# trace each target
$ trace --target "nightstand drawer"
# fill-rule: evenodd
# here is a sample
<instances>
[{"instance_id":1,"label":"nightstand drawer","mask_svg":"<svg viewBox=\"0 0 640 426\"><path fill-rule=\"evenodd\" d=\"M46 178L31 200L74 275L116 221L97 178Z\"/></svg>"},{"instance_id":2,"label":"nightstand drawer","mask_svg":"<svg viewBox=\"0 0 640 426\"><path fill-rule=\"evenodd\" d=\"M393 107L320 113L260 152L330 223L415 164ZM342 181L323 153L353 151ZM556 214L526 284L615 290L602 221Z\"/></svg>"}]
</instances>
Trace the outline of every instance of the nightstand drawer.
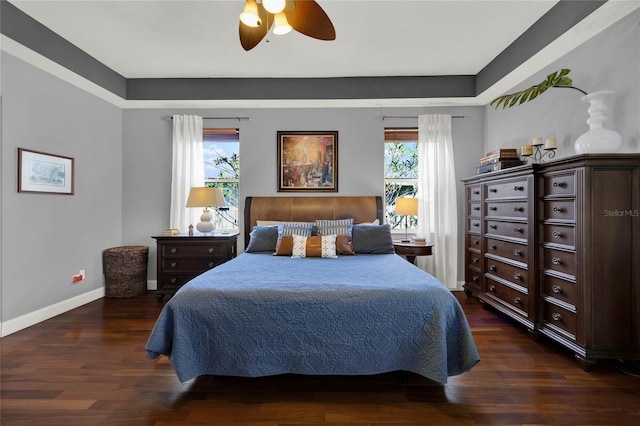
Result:
<instances>
[{"instance_id":1,"label":"nightstand drawer","mask_svg":"<svg viewBox=\"0 0 640 426\"><path fill-rule=\"evenodd\" d=\"M183 272L202 271L212 268L220 264L224 263L225 259L221 257L210 257L208 258L162 258L161 263L161 268L162 272L175 271Z\"/></svg>"},{"instance_id":2,"label":"nightstand drawer","mask_svg":"<svg viewBox=\"0 0 640 426\"><path fill-rule=\"evenodd\" d=\"M162 256L205 256L222 256L227 247L223 244L217 244L213 243L209 244L183 244L176 243L172 244L167 244L162 246Z\"/></svg>"}]
</instances>

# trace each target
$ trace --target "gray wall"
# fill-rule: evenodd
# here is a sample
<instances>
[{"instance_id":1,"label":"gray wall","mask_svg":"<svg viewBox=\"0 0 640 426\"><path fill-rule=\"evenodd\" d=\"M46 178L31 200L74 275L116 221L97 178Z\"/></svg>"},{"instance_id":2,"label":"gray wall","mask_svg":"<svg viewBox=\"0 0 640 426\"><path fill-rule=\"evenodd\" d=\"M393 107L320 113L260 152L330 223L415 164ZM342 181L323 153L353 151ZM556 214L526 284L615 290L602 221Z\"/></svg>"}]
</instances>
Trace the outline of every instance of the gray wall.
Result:
<instances>
[{"instance_id":1,"label":"gray wall","mask_svg":"<svg viewBox=\"0 0 640 426\"><path fill-rule=\"evenodd\" d=\"M2 116L2 262L1 281L3 322L103 287L101 249L120 244L122 225L122 110L3 52L1 58ZM74 157L75 161L75 195L17 193L17 147ZM85 269L87 278L79 284L73 284L71 277L81 269Z\"/></svg>"},{"instance_id":2,"label":"gray wall","mask_svg":"<svg viewBox=\"0 0 640 426\"><path fill-rule=\"evenodd\" d=\"M639 122L640 118L640 10L622 19L618 24L612 26L542 70L509 92L525 89L544 80L548 74L562 68L570 68L574 85L588 92L603 90L615 90L614 100L609 104L609 118L605 124L606 128L614 129L621 134L623 144L621 152L640 152ZM578 136L587 131L588 103L581 102L582 93L570 89L552 88L533 101L504 110L486 106L485 142L486 150L517 147L531 143L530 138L538 136L556 136L559 148L556 159L575 154L573 145Z\"/></svg>"},{"instance_id":3,"label":"gray wall","mask_svg":"<svg viewBox=\"0 0 640 426\"><path fill-rule=\"evenodd\" d=\"M483 133L484 111L483 107L454 107L449 108L380 108L241 109L173 110L125 110L124 115L124 142L123 236L125 244L143 244L152 246L149 277L152 281L156 279L154 242L150 237L168 228L171 178L171 135L172 123L163 118L173 114L195 113L204 116L222 117L249 116L252 120L205 120L205 127L238 127L240 131L240 151L241 175L240 192L241 210L246 196L277 196L276 155L276 131L281 130L335 130L339 131L338 144L338 195L384 195L384 127L417 126L417 115L427 113L445 113L467 117L453 120L452 128L457 179L469 176L483 151ZM463 185L458 183L460 237L462 241L464 223L463 214ZM391 116L415 116L415 119L380 119L380 115ZM463 248L459 251L460 280L463 279ZM240 217L241 230L244 225Z\"/></svg>"}]
</instances>

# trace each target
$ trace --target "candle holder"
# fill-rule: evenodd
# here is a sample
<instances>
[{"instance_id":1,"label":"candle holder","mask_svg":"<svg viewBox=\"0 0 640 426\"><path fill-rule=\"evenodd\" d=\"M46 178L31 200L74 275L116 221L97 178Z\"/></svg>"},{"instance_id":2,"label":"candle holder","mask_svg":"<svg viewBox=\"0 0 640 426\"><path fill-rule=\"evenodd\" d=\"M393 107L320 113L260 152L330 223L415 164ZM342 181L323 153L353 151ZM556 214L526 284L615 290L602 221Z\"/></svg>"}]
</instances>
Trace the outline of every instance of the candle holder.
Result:
<instances>
[{"instance_id":1,"label":"candle holder","mask_svg":"<svg viewBox=\"0 0 640 426\"><path fill-rule=\"evenodd\" d=\"M531 159L533 164L538 164L543 162L543 158L548 155L549 160L550 159L555 157L555 150L558 149L554 147L550 148L541 148L544 146L541 144L532 145L533 152L530 154L522 155L523 161L527 164L529 163L529 159Z\"/></svg>"}]
</instances>

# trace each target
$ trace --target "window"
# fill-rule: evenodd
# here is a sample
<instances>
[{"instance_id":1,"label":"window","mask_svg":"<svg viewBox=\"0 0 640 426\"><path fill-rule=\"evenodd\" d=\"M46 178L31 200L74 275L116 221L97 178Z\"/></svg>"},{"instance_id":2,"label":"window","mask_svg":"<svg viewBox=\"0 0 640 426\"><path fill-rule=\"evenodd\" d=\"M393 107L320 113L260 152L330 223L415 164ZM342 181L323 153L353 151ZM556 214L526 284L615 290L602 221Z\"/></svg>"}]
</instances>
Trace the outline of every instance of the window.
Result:
<instances>
[{"instance_id":1,"label":"window","mask_svg":"<svg viewBox=\"0 0 640 426\"><path fill-rule=\"evenodd\" d=\"M238 224L239 154L239 130L234 128L204 128L203 133L203 146L205 177L205 186L218 187L222 190L227 206L219 209L215 217L216 229L238 229Z\"/></svg>"},{"instance_id":2,"label":"window","mask_svg":"<svg viewBox=\"0 0 640 426\"><path fill-rule=\"evenodd\" d=\"M385 155L384 159L385 175L385 222L390 224L392 230L404 231L405 225L405 217L395 215L395 199L403 197L415 197L418 189L418 132L417 128L386 128L385 133ZM409 216L407 225L409 229L417 229L417 216Z\"/></svg>"}]
</instances>

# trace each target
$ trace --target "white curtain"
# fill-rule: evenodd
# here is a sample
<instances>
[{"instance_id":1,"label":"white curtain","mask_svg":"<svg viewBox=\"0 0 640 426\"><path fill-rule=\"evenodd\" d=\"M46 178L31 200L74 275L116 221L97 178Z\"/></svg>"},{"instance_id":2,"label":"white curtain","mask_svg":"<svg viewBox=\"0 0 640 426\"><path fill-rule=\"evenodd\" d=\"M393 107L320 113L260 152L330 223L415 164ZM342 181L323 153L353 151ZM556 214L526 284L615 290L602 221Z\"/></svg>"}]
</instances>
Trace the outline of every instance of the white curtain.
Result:
<instances>
[{"instance_id":1,"label":"white curtain","mask_svg":"<svg viewBox=\"0 0 640 426\"><path fill-rule=\"evenodd\" d=\"M187 232L190 224L196 225L202 213L201 209L185 208L189 192L191 187L203 187L205 182L203 147L202 143L203 137L203 117L192 115L173 115L173 148L172 171L171 203L170 210L170 228L177 228L182 233Z\"/></svg>"},{"instance_id":2,"label":"white curtain","mask_svg":"<svg viewBox=\"0 0 640 426\"><path fill-rule=\"evenodd\" d=\"M449 289L457 289L458 232L457 215L457 199L451 128L451 116L440 114L427 114L418 117L418 190L417 197L419 201L418 218L418 234L426 237L428 241L434 243L433 256L418 257L418 265L445 284Z\"/></svg>"}]
</instances>

